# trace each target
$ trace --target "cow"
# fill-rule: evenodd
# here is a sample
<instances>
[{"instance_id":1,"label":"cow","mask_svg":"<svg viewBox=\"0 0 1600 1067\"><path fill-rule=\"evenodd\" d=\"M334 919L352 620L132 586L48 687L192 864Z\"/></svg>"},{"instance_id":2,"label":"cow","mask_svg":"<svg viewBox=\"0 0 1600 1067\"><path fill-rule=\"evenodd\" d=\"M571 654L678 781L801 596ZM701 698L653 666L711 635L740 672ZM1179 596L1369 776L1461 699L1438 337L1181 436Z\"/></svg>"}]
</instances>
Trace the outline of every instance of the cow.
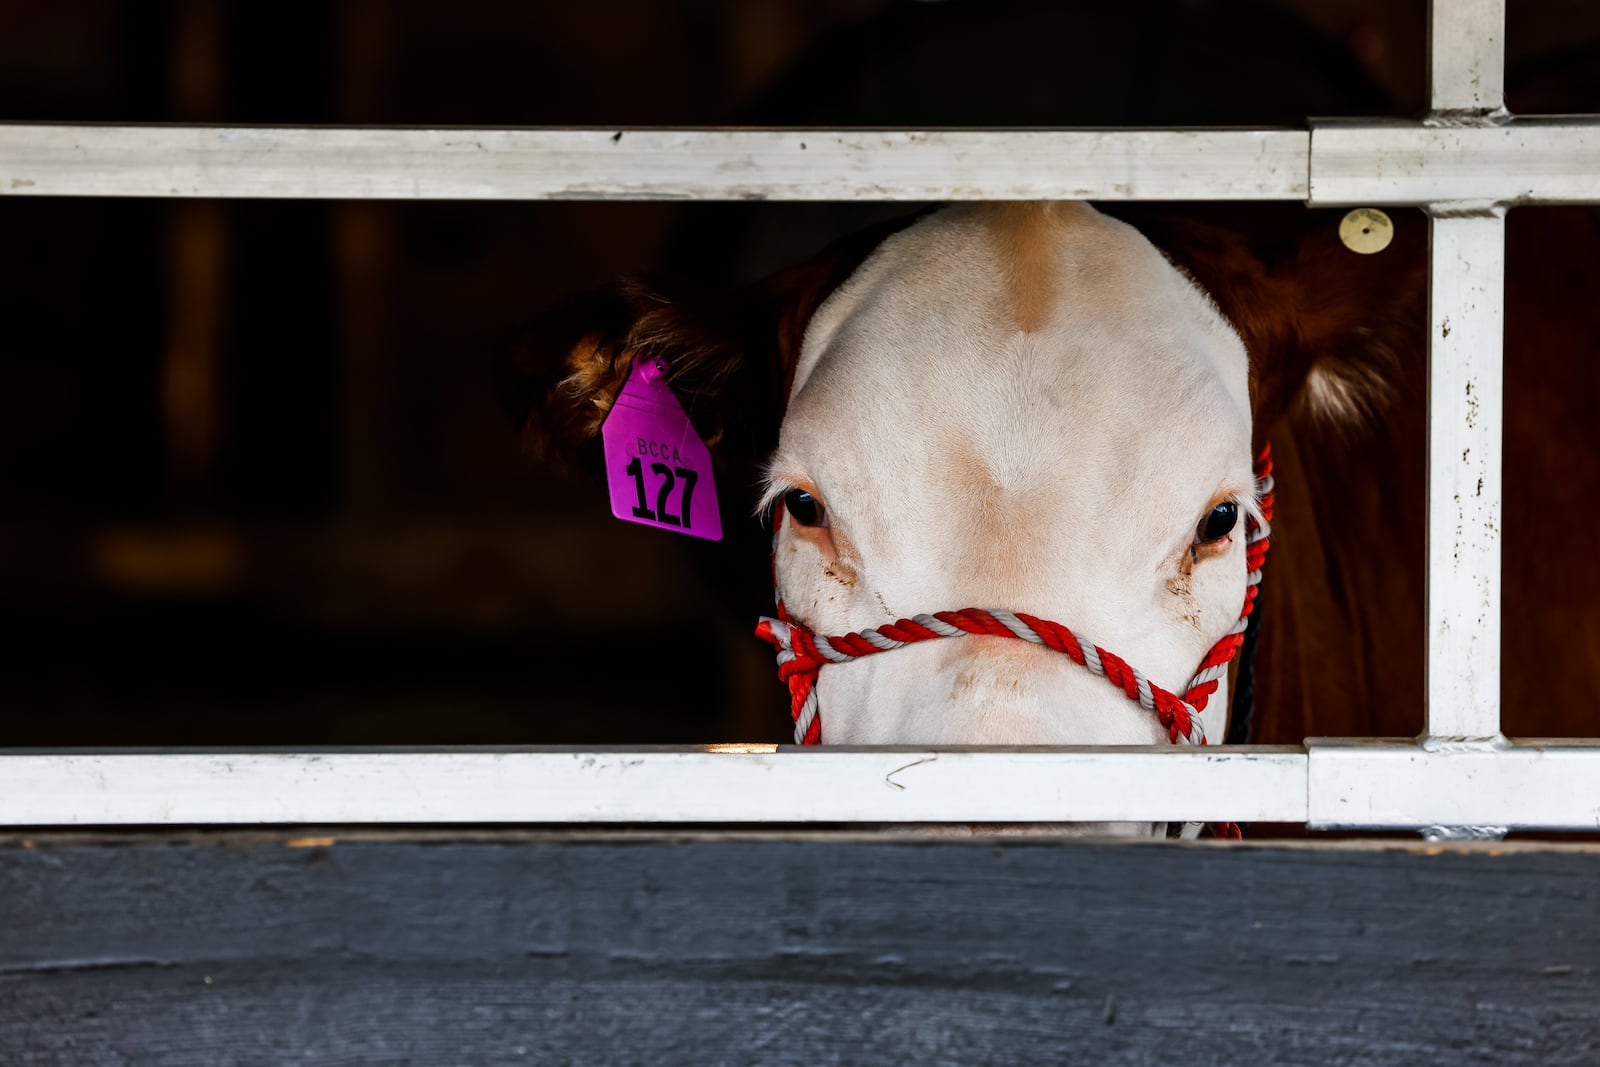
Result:
<instances>
[{"instance_id":1,"label":"cow","mask_svg":"<svg viewBox=\"0 0 1600 1067\"><path fill-rule=\"evenodd\" d=\"M1397 208L1392 244L1374 255L1354 252L1338 236L1342 213L1279 205L1239 209L1051 202L954 205L860 233L793 268L726 297L691 294L633 278L541 316L501 364L501 392L515 421L544 455L593 455L605 419L637 359L661 359L673 389L717 457L733 523L754 513L774 518L773 579L791 617L816 634L849 634L925 613L977 606L1056 621L1114 651L1153 685L1180 693L1202 656L1236 623L1245 594L1244 527L1259 502L1251 460L1271 440L1279 469L1278 546L1265 585L1252 740L1296 744L1308 735L1407 735L1421 729L1426 216ZM820 671L815 682L827 742L866 744L1129 744L1169 740L1171 729L1069 659L1035 644L982 635L921 643ZM1600 642L1592 604L1600 573L1581 526L1543 508L1527 508L1518 527L1507 523L1507 616L1535 620L1552 604L1562 617L1568 657L1518 656L1549 630L1508 625L1507 732L1580 735L1594 731L1583 697ZM1563 446L1572 469L1556 493L1572 505L1600 487L1583 393L1593 385L1580 342L1600 335L1593 306L1555 309L1571 286L1555 256L1510 283L1508 341L1507 472L1528 448ZM1512 252L1558 235L1596 247L1595 215L1549 212L1512 229ZM1226 735L1227 678L1200 715L1212 743ZM1514 369L1537 358L1545 364L1530 391Z\"/></svg>"}]
</instances>

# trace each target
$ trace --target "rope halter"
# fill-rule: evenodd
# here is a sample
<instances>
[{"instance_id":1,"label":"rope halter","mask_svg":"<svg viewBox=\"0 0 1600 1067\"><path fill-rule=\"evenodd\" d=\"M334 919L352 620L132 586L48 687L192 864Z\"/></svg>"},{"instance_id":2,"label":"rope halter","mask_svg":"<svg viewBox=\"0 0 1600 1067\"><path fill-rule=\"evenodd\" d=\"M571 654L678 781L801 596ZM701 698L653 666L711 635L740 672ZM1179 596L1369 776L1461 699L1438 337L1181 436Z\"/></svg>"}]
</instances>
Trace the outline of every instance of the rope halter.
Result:
<instances>
[{"instance_id":1,"label":"rope halter","mask_svg":"<svg viewBox=\"0 0 1600 1067\"><path fill-rule=\"evenodd\" d=\"M755 634L776 647L779 678L789 686L796 744L815 745L822 741L816 682L822 666L847 662L925 641L969 635L983 635L1025 640L1059 652L1101 677L1156 716L1172 744L1207 744L1201 715L1239 651L1254 608L1270 538L1273 497L1271 446L1264 446L1254 462L1260 520L1246 512L1246 549L1247 587L1236 624L1205 654L1181 697L1154 684L1124 660L1064 625L1019 612L973 608L919 615L890 624L837 636L819 636L790 615L778 591L775 618L761 618ZM774 521L774 553L781 516Z\"/></svg>"}]
</instances>

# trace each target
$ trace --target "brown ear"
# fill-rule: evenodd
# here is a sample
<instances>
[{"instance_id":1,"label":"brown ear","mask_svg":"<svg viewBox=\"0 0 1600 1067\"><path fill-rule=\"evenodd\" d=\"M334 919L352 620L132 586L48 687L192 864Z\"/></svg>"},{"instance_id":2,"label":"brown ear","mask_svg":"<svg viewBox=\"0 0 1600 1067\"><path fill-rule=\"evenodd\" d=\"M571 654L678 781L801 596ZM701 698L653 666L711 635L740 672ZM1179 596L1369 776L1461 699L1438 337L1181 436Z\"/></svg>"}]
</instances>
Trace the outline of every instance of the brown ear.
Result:
<instances>
[{"instance_id":1,"label":"brown ear","mask_svg":"<svg viewBox=\"0 0 1600 1067\"><path fill-rule=\"evenodd\" d=\"M550 458L576 458L594 441L637 356L660 357L668 361L673 389L707 444L718 445L726 432L722 417L727 394L746 385L746 340L738 317L707 295L666 289L643 278L629 278L547 310L530 321L498 362L500 402L537 453Z\"/></svg>"},{"instance_id":2,"label":"brown ear","mask_svg":"<svg viewBox=\"0 0 1600 1067\"><path fill-rule=\"evenodd\" d=\"M1251 387L1256 425L1264 430L1288 412L1298 411L1334 422L1358 421L1381 414L1411 386L1412 356L1423 350L1427 218L1419 211L1398 208L1387 213L1395 228L1392 243L1379 253L1361 254L1346 248L1338 233L1343 210L1308 210L1295 205L1262 205L1245 209L1229 207L1142 210L1137 207L1114 212L1136 226L1209 293L1243 339L1251 360Z\"/></svg>"},{"instance_id":3,"label":"brown ear","mask_svg":"<svg viewBox=\"0 0 1600 1067\"><path fill-rule=\"evenodd\" d=\"M637 358L661 357L669 364L669 382L700 435L724 463L741 470L762 461L774 446L794 368L810 316L884 238L910 220L899 220L840 240L811 261L739 291L721 294L665 286L643 279L627 279L550 309L530 322L503 355L496 367L501 404L538 454L551 459L597 462L600 429Z\"/></svg>"}]
</instances>

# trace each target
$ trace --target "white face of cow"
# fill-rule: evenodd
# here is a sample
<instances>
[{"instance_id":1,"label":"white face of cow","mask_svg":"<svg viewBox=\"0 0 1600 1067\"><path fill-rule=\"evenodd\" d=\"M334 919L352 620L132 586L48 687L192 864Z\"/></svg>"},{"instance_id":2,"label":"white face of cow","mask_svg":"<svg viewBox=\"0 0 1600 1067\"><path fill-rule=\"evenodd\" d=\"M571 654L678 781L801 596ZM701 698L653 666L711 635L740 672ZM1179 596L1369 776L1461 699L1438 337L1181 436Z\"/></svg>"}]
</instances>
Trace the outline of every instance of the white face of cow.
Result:
<instances>
[{"instance_id":1,"label":"white face of cow","mask_svg":"<svg viewBox=\"0 0 1600 1067\"><path fill-rule=\"evenodd\" d=\"M818 310L807 329L771 473L770 502L797 488L813 495L820 509L783 522L775 557L779 589L795 617L818 633L841 634L920 613L972 607L1020 610L1066 625L1127 660L1158 685L1180 693L1205 652L1236 621L1245 592L1244 510L1253 500L1247 358L1240 339L1204 294L1135 230L1080 204L947 208L889 239ZM1167 739L1154 716L1063 655L1018 640L968 637L920 644L822 670L817 684L826 741L847 744L1147 744ZM1197 544L1197 529L1220 502L1240 504L1238 524L1229 538ZM1228 700L1223 689L1206 709L1207 734L1219 739Z\"/></svg>"}]
</instances>

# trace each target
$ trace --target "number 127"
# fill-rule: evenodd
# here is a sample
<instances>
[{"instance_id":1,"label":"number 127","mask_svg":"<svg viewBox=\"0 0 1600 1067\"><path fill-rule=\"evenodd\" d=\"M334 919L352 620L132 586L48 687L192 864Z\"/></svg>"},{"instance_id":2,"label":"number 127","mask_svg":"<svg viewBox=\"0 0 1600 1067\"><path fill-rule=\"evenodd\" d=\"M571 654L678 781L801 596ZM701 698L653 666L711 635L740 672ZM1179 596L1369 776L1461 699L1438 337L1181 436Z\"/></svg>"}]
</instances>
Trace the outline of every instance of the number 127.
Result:
<instances>
[{"instance_id":1,"label":"number 127","mask_svg":"<svg viewBox=\"0 0 1600 1067\"><path fill-rule=\"evenodd\" d=\"M624 472L634 478L638 504L632 508L633 516L673 526L689 527L691 523L691 500L698 476L696 471L682 467L671 468L660 462L650 463L650 471L662 479L656 495L656 507L652 511L648 506L643 468L640 458L634 457L626 467ZM675 516L668 509L668 498L675 484L681 478L683 485L680 514Z\"/></svg>"}]
</instances>

